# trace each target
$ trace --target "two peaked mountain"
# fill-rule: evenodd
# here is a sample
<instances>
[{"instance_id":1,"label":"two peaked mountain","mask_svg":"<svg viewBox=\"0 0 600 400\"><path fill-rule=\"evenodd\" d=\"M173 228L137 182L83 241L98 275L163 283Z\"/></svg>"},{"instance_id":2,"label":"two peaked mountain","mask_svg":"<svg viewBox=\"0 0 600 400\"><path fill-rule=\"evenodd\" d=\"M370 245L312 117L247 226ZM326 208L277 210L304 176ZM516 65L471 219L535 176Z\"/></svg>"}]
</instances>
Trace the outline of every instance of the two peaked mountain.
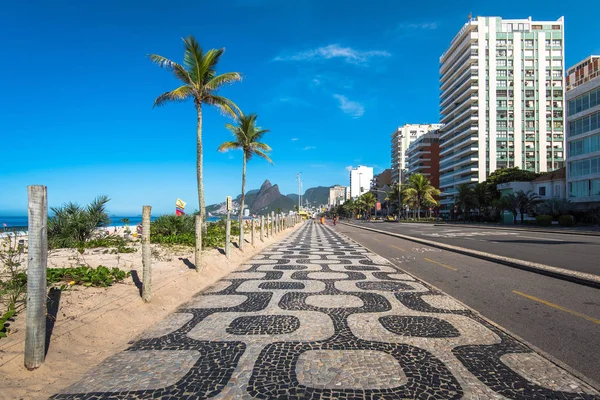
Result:
<instances>
[{"instance_id":1,"label":"two peaked mountain","mask_svg":"<svg viewBox=\"0 0 600 400\"><path fill-rule=\"evenodd\" d=\"M264 215L272 212L276 212L280 211L286 213L292 210L295 210L296 202L288 197L281 194L277 184L273 185L266 179L259 190L251 190L247 192L244 200L245 206L249 209L251 214L260 215ZM207 212L211 214L217 215L226 213L225 203L211 205L206 207ZM241 194L233 200L233 207L239 209L241 201Z\"/></svg>"}]
</instances>

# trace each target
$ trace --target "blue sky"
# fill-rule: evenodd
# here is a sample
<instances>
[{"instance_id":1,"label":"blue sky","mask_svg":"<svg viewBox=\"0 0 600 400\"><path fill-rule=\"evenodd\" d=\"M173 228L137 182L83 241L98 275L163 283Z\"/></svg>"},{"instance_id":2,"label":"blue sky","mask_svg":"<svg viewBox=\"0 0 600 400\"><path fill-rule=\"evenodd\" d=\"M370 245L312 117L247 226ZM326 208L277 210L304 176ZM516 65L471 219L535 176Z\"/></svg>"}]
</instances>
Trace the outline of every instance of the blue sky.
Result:
<instances>
[{"instance_id":1,"label":"blue sky","mask_svg":"<svg viewBox=\"0 0 600 400\"><path fill-rule=\"evenodd\" d=\"M377 173L390 165L390 133L404 123L433 123L438 121L438 59L470 14L551 20L566 16L566 66L600 51L600 36L595 19L600 9L592 2L578 12L559 1L450 2L442 1L401 2L393 0L353 1L318 1L232 0L224 2L190 1L15 1L4 4L0 20L3 61L0 65L0 144L2 164L0 171L0 214L25 214L27 184L47 184L50 207L69 201L86 203L99 194L111 196L109 211L121 214L139 214L143 204L151 204L155 214L173 212L177 196L188 201L190 210L198 207L195 177L195 110L191 102L152 109L154 97L178 85L170 74L147 61L146 55L153 52L181 62L183 51L181 37L193 34L204 48L226 47L218 72L239 71L245 79L220 92L236 102L245 113L257 112L259 125L272 131L264 139L273 149L274 166L256 158L248 166L248 188L258 188L265 178L279 185L283 194L297 192L296 173L302 172L303 188L348 183L347 166L372 165ZM241 154L216 152L216 147L230 136L223 126L228 120L212 109L204 113L205 183L207 205L240 193Z\"/></svg>"}]
</instances>

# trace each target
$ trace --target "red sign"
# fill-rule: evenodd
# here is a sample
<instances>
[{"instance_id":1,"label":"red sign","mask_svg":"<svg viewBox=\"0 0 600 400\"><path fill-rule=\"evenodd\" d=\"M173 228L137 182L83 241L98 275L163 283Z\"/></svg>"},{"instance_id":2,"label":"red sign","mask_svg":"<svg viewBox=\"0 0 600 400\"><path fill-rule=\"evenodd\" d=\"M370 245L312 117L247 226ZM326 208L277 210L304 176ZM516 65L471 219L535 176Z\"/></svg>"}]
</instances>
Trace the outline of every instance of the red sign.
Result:
<instances>
[{"instance_id":1,"label":"red sign","mask_svg":"<svg viewBox=\"0 0 600 400\"><path fill-rule=\"evenodd\" d=\"M376 210L380 211L381 209L381 204L382 203L378 202L376 204Z\"/></svg>"}]
</instances>

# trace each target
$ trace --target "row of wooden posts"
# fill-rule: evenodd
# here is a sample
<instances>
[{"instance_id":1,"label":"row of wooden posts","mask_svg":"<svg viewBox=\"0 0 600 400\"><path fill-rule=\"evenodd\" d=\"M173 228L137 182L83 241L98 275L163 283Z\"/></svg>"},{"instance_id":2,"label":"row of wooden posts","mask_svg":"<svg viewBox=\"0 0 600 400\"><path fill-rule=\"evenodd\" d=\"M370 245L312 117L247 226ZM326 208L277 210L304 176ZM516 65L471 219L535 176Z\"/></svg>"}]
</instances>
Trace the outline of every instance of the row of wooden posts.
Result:
<instances>
[{"instance_id":1,"label":"row of wooden posts","mask_svg":"<svg viewBox=\"0 0 600 400\"><path fill-rule=\"evenodd\" d=\"M28 249L26 313L25 367L30 370L36 369L43 363L45 358L47 281L46 275L48 247L47 242L47 223L48 217L47 190L46 186L38 185L28 186ZM142 215L142 236L141 234L143 275L142 282L142 298L144 302L150 302L152 297L150 227L151 206L143 206ZM301 217L297 215L272 214L251 219L251 244L255 246L255 237L256 225L260 222L260 241L270 237L301 222ZM226 225L225 255L230 258L231 231L231 220L228 214ZM200 271L202 245L200 240L196 240L195 253L196 271ZM200 216L196 216L196 237L201 239L202 225ZM239 248L243 251L244 243L244 226L241 224Z\"/></svg>"}]
</instances>

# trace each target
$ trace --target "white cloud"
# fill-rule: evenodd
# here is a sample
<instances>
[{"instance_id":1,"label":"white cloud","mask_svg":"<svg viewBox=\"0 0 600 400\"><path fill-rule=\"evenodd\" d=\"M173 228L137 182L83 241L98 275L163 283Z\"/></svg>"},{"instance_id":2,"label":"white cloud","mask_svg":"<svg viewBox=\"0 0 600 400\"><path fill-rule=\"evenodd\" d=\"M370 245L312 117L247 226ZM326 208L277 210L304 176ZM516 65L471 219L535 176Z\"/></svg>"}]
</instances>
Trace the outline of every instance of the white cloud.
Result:
<instances>
[{"instance_id":1,"label":"white cloud","mask_svg":"<svg viewBox=\"0 0 600 400\"><path fill-rule=\"evenodd\" d=\"M397 25L397 30L433 30L437 29L439 23L435 22L426 22L424 23L411 23L407 24L405 23L401 23Z\"/></svg>"},{"instance_id":2,"label":"white cloud","mask_svg":"<svg viewBox=\"0 0 600 400\"><path fill-rule=\"evenodd\" d=\"M364 114L365 110L363 105L357 102L351 101L347 99L344 95L334 94L333 97L339 101L339 108L346 114L352 116L352 118L359 118Z\"/></svg>"},{"instance_id":3,"label":"white cloud","mask_svg":"<svg viewBox=\"0 0 600 400\"><path fill-rule=\"evenodd\" d=\"M307 146L305 147L301 150L306 150L304 151L309 150L316 149L316 147L314 146Z\"/></svg>"},{"instance_id":4,"label":"white cloud","mask_svg":"<svg viewBox=\"0 0 600 400\"><path fill-rule=\"evenodd\" d=\"M300 140L297 138L293 138L290 140L295 141Z\"/></svg>"},{"instance_id":5,"label":"white cloud","mask_svg":"<svg viewBox=\"0 0 600 400\"><path fill-rule=\"evenodd\" d=\"M354 49L350 47L342 47L337 44L332 44L327 46L317 48L289 55L282 55L275 57L274 61L303 61L326 60L339 58L350 64L354 64L358 65L363 64L367 64L370 59L376 57L388 57L392 54L383 50L376 50L362 51Z\"/></svg>"},{"instance_id":6,"label":"white cloud","mask_svg":"<svg viewBox=\"0 0 600 400\"><path fill-rule=\"evenodd\" d=\"M353 168L351 165L349 166L347 166L345 167L346 171L351 172Z\"/></svg>"}]
</instances>

